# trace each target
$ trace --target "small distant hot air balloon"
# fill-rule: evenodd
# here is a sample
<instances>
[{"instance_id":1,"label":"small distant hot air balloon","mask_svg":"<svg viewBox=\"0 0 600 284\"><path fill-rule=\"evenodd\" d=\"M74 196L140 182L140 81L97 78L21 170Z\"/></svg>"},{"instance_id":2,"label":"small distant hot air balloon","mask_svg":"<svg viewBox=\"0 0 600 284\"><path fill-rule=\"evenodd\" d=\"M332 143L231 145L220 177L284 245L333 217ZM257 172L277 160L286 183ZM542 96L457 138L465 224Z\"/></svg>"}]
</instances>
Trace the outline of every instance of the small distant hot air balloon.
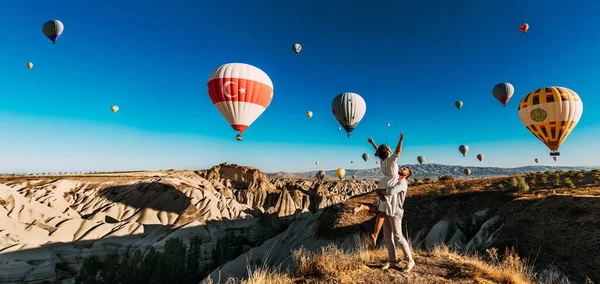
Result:
<instances>
[{"instance_id":1,"label":"small distant hot air balloon","mask_svg":"<svg viewBox=\"0 0 600 284\"><path fill-rule=\"evenodd\" d=\"M314 164L319 165L319 162L317 161L314 162L316 163Z\"/></svg>"},{"instance_id":2,"label":"small distant hot air balloon","mask_svg":"<svg viewBox=\"0 0 600 284\"><path fill-rule=\"evenodd\" d=\"M583 106L581 98L574 91L567 88L555 86L552 86L538 89L528 94L520 101L518 109L518 114L521 121L529 131L547 146L551 150L550 156L560 156L558 150L566 138L572 131L578 123L581 117L583 110Z\"/></svg>"},{"instance_id":3,"label":"small distant hot air balloon","mask_svg":"<svg viewBox=\"0 0 600 284\"><path fill-rule=\"evenodd\" d=\"M539 159L538 158L534 158L536 159L534 160L536 164L539 163Z\"/></svg>"},{"instance_id":4,"label":"small distant hot air balloon","mask_svg":"<svg viewBox=\"0 0 600 284\"><path fill-rule=\"evenodd\" d=\"M366 112L366 103L364 99L358 94L349 92L345 92L338 95L333 99L332 104L332 110L333 114L338 121L346 131L349 138L351 137L351 133L363 118Z\"/></svg>"},{"instance_id":5,"label":"small distant hot air balloon","mask_svg":"<svg viewBox=\"0 0 600 284\"><path fill-rule=\"evenodd\" d=\"M341 168L339 168L336 170L336 174L339 179L342 180L342 179L345 175L346 172L345 169Z\"/></svg>"},{"instance_id":6,"label":"small distant hot air balloon","mask_svg":"<svg viewBox=\"0 0 600 284\"><path fill-rule=\"evenodd\" d=\"M343 128L339 127L338 126L338 130L341 130Z\"/></svg>"},{"instance_id":7,"label":"small distant hot air balloon","mask_svg":"<svg viewBox=\"0 0 600 284\"><path fill-rule=\"evenodd\" d=\"M28 62L26 65L28 69L32 69L33 65L33 63L32 62Z\"/></svg>"},{"instance_id":8,"label":"small distant hot air balloon","mask_svg":"<svg viewBox=\"0 0 600 284\"><path fill-rule=\"evenodd\" d=\"M243 140L242 139L242 135L241 134L237 134L236 136L236 140L239 141Z\"/></svg>"},{"instance_id":9,"label":"small distant hot air balloon","mask_svg":"<svg viewBox=\"0 0 600 284\"><path fill-rule=\"evenodd\" d=\"M115 105L111 106L111 109L113 113L116 113L119 109L119 107Z\"/></svg>"},{"instance_id":10,"label":"small distant hot air balloon","mask_svg":"<svg viewBox=\"0 0 600 284\"><path fill-rule=\"evenodd\" d=\"M483 154L479 154L478 153L477 158L480 162L484 159L484 155Z\"/></svg>"},{"instance_id":11,"label":"small distant hot air balloon","mask_svg":"<svg viewBox=\"0 0 600 284\"><path fill-rule=\"evenodd\" d=\"M425 160L425 157L423 156L419 156L418 155L417 160L421 166L424 162Z\"/></svg>"},{"instance_id":12,"label":"small distant hot air balloon","mask_svg":"<svg viewBox=\"0 0 600 284\"><path fill-rule=\"evenodd\" d=\"M469 147L466 145L460 145L459 148L458 147L460 153L464 155L463 156L464 158L469 150Z\"/></svg>"},{"instance_id":13,"label":"small distant hot air balloon","mask_svg":"<svg viewBox=\"0 0 600 284\"><path fill-rule=\"evenodd\" d=\"M520 25L519 30L523 33L525 34L528 30L529 29L529 25L526 23L524 23Z\"/></svg>"},{"instance_id":14,"label":"small distant hot air balloon","mask_svg":"<svg viewBox=\"0 0 600 284\"><path fill-rule=\"evenodd\" d=\"M467 168L467 169L464 170L465 175L469 176L471 174L471 170Z\"/></svg>"},{"instance_id":15,"label":"small distant hot air balloon","mask_svg":"<svg viewBox=\"0 0 600 284\"><path fill-rule=\"evenodd\" d=\"M362 157L365 162L367 162L369 158L369 154L368 153L364 153L363 152Z\"/></svg>"},{"instance_id":16,"label":"small distant hot air balloon","mask_svg":"<svg viewBox=\"0 0 600 284\"><path fill-rule=\"evenodd\" d=\"M294 45L293 43L292 50L297 54L301 51L302 47L300 44L296 43Z\"/></svg>"},{"instance_id":17,"label":"small distant hot air balloon","mask_svg":"<svg viewBox=\"0 0 600 284\"><path fill-rule=\"evenodd\" d=\"M387 127L390 127L391 124L389 123L387 123Z\"/></svg>"},{"instance_id":18,"label":"small distant hot air balloon","mask_svg":"<svg viewBox=\"0 0 600 284\"><path fill-rule=\"evenodd\" d=\"M514 93L514 88L511 83L504 82L503 83L499 83L492 88L492 93L495 98L499 101L506 107L507 102L508 102Z\"/></svg>"},{"instance_id":19,"label":"small distant hot air balloon","mask_svg":"<svg viewBox=\"0 0 600 284\"><path fill-rule=\"evenodd\" d=\"M50 20L43 24L42 30L43 34L48 38L55 44L57 39L58 39L64 30L64 26L62 22L58 20Z\"/></svg>"},{"instance_id":20,"label":"small distant hot air balloon","mask_svg":"<svg viewBox=\"0 0 600 284\"><path fill-rule=\"evenodd\" d=\"M454 104L457 109L461 109L463 105L463 102L461 101L456 101Z\"/></svg>"},{"instance_id":21,"label":"small distant hot air balloon","mask_svg":"<svg viewBox=\"0 0 600 284\"><path fill-rule=\"evenodd\" d=\"M352 177L352 179L356 179L356 175L353 174Z\"/></svg>"},{"instance_id":22,"label":"small distant hot air balloon","mask_svg":"<svg viewBox=\"0 0 600 284\"><path fill-rule=\"evenodd\" d=\"M349 161L352 163L353 163L353 161Z\"/></svg>"},{"instance_id":23,"label":"small distant hot air balloon","mask_svg":"<svg viewBox=\"0 0 600 284\"><path fill-rule=\"evenodd\" d=\"M555 155L553 158L554 161L557 161L557 157Z\"/></svg>"},{"instance_id":24,"label":"small distant hot air balloon","mask_svg":"<svg viewBox=\"0 0 600 284\"><path fill-rule=\"evenodd\" d=\"M309 110L306 114L306 116L310 119L313 115L314 114L310 111Z\"/></svg>"},{"instance_id":25,"label":"small distant hot air balloon","mask_svg":"<svg viewBox=\"0 0 600 284\"><path fill-rule=\"evenodd\" d=\"M273 96L273 83L267 74L257 67L248 64L240 63L229 63L220 66L211 73L207 82L209 96L212 102L234 130L239 131L240 137L244 132L266 109L271 103Z\"/></svg>"}]
</instances>

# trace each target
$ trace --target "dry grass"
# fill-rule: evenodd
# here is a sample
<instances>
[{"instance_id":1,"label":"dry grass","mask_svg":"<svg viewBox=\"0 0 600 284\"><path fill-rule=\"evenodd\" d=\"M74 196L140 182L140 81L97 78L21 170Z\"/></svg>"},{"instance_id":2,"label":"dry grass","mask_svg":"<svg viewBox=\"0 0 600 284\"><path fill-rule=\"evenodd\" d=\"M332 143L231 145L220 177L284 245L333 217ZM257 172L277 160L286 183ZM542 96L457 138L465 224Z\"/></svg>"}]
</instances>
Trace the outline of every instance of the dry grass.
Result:
<instances>
[{"instance_id":1,"label":"dry grass","mask_svg":"<svg viewBox=\"0 0 600 284\"><path fill-rule=\"evenodd\" d=\"M293 251L293 258L295 262L295 272L285 273L275 269L271 269L264 265L253 270L247 265L249 278L245 279L228 279L227 284L290 283L398 283L406 282L411 283L509 283L514 284L531 283L535 280L530 269L514 250L508 250L501 260L495 250L488 251L487 261L477 256L464 256L457 253L444 246L439 246L428 252L415 251L414 256L416 263L414 270L408 273L402 272L398 269L380 270L379 266L386 261L387 253L384 249L368 249L367 238L357 237L356 249L350 252L345 252L331 244L315 252L310 252L303 249ZM220 283L210 280L206 283Z\"/></svg>"},{"instance_id":2,"label":"dry grass","mask_svg":"<svg viewBox=\"0 0 600 284\"><path fill-rule=\"evenodd\" d=\"M527 283L531 283L533 279L533 275L529 266L522 260L514 249L507 249L502 260L499 257L496 249L487 250L488 256L487 261L477 255L469 256L460 255L450 249L446 246L441 245L433 248L427 255L447 259L458 264L472 267L473 269L471 276L474 281L486 283L491 280L494 283L512 283L516 284Z\"/></svg>"}]
</instances>

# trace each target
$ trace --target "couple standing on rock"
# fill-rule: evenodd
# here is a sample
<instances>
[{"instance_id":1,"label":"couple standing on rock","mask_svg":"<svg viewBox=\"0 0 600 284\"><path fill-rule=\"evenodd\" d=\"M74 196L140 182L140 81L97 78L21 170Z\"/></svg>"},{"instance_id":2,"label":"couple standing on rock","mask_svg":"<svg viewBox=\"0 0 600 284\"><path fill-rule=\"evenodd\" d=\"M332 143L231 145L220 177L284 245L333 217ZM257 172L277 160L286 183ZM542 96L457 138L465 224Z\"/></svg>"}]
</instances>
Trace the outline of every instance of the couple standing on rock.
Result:
<instances>
[{"instance_id":1,"label":"couple standing on rock","mask_svg":"<svg viewBox=\"0 0 600 284\"><path fill-rule=\"evenodd\" d=\"M375 155L380 159L380 167L384 177L378 182L378 190L376 191L378 198L376 206L368 205L360 205L354 209L354 214L363 211L378 213L374 232L371 236L374 247L380 231L383 226L384 239L388 252L388 261L381 269L387 269L391 266L398 267L398 259L396 254L395 243L399 243L408 261L407 265L403 270L407 272L411 270L415 264L408 242L402 234L401 227L402 219L404 211L403 207L408 187L407 178L411 176L412 172L409 167L404 167L400 169L397 163L402 147L404 134L400 132L400 138L393 154L391 152L391 148L384 144L377 146L372 138L368 138L368 142L373 146L376 151Z\"/></svg>"}]
</instances>

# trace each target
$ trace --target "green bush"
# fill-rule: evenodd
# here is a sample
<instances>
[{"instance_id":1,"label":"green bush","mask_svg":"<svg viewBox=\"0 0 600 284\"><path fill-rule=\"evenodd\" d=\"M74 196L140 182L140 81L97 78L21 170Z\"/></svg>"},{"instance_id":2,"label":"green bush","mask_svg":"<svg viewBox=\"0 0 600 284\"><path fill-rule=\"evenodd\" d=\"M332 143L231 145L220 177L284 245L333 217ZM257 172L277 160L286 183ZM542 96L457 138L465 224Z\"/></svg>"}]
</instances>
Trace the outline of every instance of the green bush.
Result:
<instances>
[{"instance_id":1,"label":"green bush","mask_svg":"<svg viewBox=\"0 0 600 284\"><path fill-rule=\"evenodd\" d=\"M576 188L575 184L572 181L569 177L567 177L564 179L564 183L567 187L572 188Z\"/></svg>"},{"instance_id":2,"label":"green bush","mask_svg":"<svg viewBox=\"0 0 600 284\"><path fill-rule=\"evenodd\" d=\"M517 190L520 192L527 192L530 190L530 186L526 183L525 179L521 176L517 177Z\"/></svg>"},{"instance_id":3,"label":"green bush","mask_svg":"<svg viewBox=\"0 0 600 284\"><path fill-rule=\"evenodd\" d=\"M498 190L502 190L501 191L505 189L504 185L501 183L498 185Z\"/></svg>"},{"instance_id":4,"label":"green bush","mask_svg":"<svg viewBox=\"0 0 600 284\"><path fill-rule=\"evenodd\" d=\"M519 182L516 176L512 176L510 181L512 188L517 189Z\"/></svg>"},{"instance_id":5,"label":"green bush","mask_svg":"<svg viewBox=\"0 0 600 284\"><path fill-rule=\"evenodd\" d=\"M454 180L454 177L452 175L448 174L444 175L443 175L437 180L442 181L450 181Z\"/></svg>"},{"instance_id":6,"label":"green bush","mask_svg":"<svg viewBox=\"0 0 600 284\"><path fill-rule=\"evenodd\" d=\"M547 185L549 183L548 178L548 176L546 175L542 175L540 179L540 183L543 185Z\"/></svg>"},{"instance_id":7,"label":"green bush","mask_svg":"<svg viewBox=\"0 0 600 284\"><path fill-rule=\"evenodd\" d=\"M577 176L579 179L583 179L585 177L585 173L581 173L581 172L577 174Z\"/></svg>"},{"instance_id":8,"label":"green bush","mask_svg":"<svg viewBox=\"0 0 600 284\"><path fill-rule=\"evenodd\" d=\"M127 284L147 284L180 283L185 284L198 283L202 280L198 273L201 244L201 239L195 236L191 241L189 248L178 238L168 239L165 244L164 252L160 252L151 247L144 258L141 251L137 250L130 256L126 255L121 259L117 253L110 254L103 261L95 256L85 259L81 269L75 281L78 284L112 284L116 283Z\"/></svg>"},{"instance_id":9,"label":"green bush","mask_svg":"<svg viewBox=\"0 0 600 284\"><path fill-rule=\"evenodd\" d=\"M554 177L553 179L552 186L556 188L560 188L562 185L560 178L561 177Z\"/></svg>"}]
</instances>

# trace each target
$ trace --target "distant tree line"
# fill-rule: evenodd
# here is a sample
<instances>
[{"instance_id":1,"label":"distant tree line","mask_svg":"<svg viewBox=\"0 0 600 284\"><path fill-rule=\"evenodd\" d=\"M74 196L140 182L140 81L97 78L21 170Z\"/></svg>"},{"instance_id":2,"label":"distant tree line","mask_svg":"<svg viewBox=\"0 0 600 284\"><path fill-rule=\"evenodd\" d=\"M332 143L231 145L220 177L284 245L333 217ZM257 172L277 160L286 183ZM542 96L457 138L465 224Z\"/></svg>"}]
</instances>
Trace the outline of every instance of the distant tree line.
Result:
<instances>
[{"instance_id":1,"label":"distant tree line","mask_svg":"<svg viewBox=\"0 0 600 284\"><path fill-rule=\"evenodd\" d=\"M165 248L163 252L158 251L151 247L144 256L140 250L135 250L133 254L120 257L116 252L107 256L102 260L96 256L92 256L84 260L82 267L75 281L76 284L159 284L176 283L178 284L199 283L202 279L198 272L200 263L199 262L201 250L201 239L194 236L188 248L180 238L172 238L167 240L165 244Z\"/></svg>"}]
</instances>

